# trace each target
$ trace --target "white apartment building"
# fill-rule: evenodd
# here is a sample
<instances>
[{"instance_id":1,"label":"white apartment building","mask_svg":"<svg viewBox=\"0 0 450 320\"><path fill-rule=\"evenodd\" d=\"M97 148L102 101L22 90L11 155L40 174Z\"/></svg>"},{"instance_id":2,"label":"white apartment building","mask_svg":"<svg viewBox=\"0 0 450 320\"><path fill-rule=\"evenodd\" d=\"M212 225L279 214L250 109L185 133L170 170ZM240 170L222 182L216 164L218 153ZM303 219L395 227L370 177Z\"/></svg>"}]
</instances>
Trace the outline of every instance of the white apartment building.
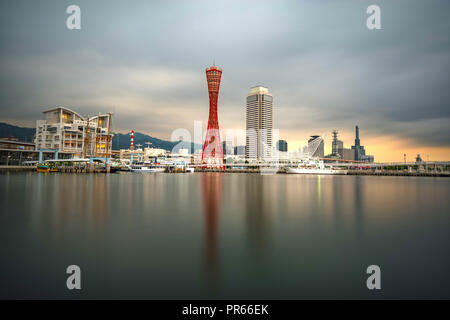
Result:
<instances>
[{"instance_id":1,"label":"white apartment building","mask_svg":"<svg viewBox=\"0 0 450 320\"><path fill-rule=\"evenodd\" d=\"M273 96L270 94L268 89L262 86L251 87L250 93L247 95L246 102L246 130L247 128L245 155L246 159L261 160L271 157L273 142Z\"/></svg>"},{"instance_id":2,"label":"white apartment building","mask_svg":"<svg viewBox=\"0 0 450 320\"><path fill-rule=\"evenodd\" d=\"M112 148L111 117L111 113L99 115L91 117L84 117L77 113L65 107L57 107L43 112L44 116L44 120L37 120L36 127L36 136L35 138L36 150L47 149L55 149L61 152L73 153L75 157L85 158L88 157L110 157Z\"/></svg>"}]
</instances>

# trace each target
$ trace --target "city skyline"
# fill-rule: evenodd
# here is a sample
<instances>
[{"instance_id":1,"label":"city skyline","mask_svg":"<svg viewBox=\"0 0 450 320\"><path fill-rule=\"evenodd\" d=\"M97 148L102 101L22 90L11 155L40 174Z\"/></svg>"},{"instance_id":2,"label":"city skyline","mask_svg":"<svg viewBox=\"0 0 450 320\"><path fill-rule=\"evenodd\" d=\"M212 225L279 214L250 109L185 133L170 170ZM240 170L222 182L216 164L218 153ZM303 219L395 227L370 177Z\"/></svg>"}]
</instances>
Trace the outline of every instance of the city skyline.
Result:
<instances>
[{"instance_id":1,"label":"city skyline","mask_svg":"<svg viewBox=\"0 0 450 320\"><path fill-rule=\"evenodd\" d=\"M66 30L66 3L18 3L2 5L1 18L6 33L0 33L1 90L0 121L31 127L44 109L62 105L88 116L92 111L115 112L113 131L126 132L132 129L168 140L172 131L178 128L192 129L195 120L206 121L208 114L203 70L215 59L225 70L221 86L219 117L222 129L245 129L245 98L249 88L260 84L268 87L276 98L274 105L274 126L292 150L305 144L309 136L325 134L325 154L331 153L331 131L337 128L346 148L353 144L355 124L361 127L361 138L368 154L374 154L377 161L402 161L405 152L410 160L420 153L424 159L446 160L450 158L448 92L449 77L445 71L450 66L449 45L447 32L450 23L441 9L418 1L378 2L382 11L382 30L370 31L365 26L367 2L351 1L346 4L300 2L216 3L197 2L190 4L179 2L160 4L137 2L130 6L112 0L107 8L99 4L79 1L82 14L82 30ZM210 17L209 12L219 12Z\"/></svg>"}]
</instances>

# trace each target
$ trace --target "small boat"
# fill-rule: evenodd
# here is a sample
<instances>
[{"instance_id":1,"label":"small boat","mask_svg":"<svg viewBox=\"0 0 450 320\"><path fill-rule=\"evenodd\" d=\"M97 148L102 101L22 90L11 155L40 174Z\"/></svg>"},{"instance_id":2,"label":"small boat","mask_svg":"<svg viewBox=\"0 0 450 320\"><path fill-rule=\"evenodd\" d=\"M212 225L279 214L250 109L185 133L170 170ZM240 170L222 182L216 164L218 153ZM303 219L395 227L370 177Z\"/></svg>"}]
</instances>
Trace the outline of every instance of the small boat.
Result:
<instances>
[{"instance_id":1,"label":"small boat","mask_svg":"<svg viewBox=\"0 0 450 320\"><path fill-rule=\"evenodd\" d=\"M45 173L50 172L50 167L48 165L44 165L40 164L42 165L38 165L36 169L36 172L43 172Z\"/></svg>"},{"instance_id":2,"label":"small boat","mask_svg":"<svg viewBox=\"0 0 450 320\"><path fill-rule=\"evenodd\" d=\"M110 169L110 173L115 173L119 171L120 169L120 167L116 166L111 166Z\"/></svg>"},{"instance_id":3,"label":"small boat","mask_svg":"<svg viewBox=\"0 0 450 320\"><path fill-rule=\"evenodd\" d=\"M193 167L186 167L185 172L188 173L194 173L194 171L195 171Z\"/></svg>"}]
</instances>

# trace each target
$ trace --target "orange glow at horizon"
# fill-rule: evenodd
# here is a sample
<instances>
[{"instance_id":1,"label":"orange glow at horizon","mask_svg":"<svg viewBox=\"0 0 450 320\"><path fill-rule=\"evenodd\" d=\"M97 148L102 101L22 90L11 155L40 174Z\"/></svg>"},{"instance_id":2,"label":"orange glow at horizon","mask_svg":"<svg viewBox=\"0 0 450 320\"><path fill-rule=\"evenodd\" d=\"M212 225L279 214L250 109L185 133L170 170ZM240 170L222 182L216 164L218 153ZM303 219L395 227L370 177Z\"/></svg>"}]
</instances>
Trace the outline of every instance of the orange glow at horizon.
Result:
<instances>
[{"instance_id":1,"label":"orange glow at horizon","mask_svg":"<svg viewBox=\"0 0 450 320\"><path fill-rule=\"evenodd\" d=\"M373 137L367 136L361 136L361 143L365 148L366 154L375 156L375 162L404 162L404 154L406 154L406 161L411 162L415 161L417 155L420 154L423 161L450 161L450 147L428 146L418 144L413 141L396 137L388 136ZM287 136L288 146L288 150L293 151L307 144L307 140L289 140ZM340 134L339 139L344 141L344 148L350 148L354 143L354 135L352 138L350 134ZM331 150L332 139L331 134L325 137L324 143L325 155L330 154Z\"/></svg>"}]
</instances>

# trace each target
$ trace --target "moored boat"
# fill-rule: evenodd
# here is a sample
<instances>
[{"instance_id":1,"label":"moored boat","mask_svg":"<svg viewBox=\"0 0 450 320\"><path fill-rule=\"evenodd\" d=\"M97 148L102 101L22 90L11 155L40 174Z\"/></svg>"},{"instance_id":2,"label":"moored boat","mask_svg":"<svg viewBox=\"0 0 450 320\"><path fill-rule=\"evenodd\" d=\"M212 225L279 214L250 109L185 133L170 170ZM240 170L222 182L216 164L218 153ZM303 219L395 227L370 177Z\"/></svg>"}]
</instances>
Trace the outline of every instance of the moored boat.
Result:
<instances>
[{"instance_id":1,"label":"moored boat","mask_svg":"<svg viewBox=\"0 0 450 320\"><path fill-rule=\"evenodd\" d=\"M296 167L290 167L286 169L286 173L301 174L315 174L322 175L320 174L329 175L347 175L347 170L342 169L338 169L331 167L325 167L325 166L322 160L318 161L319 160L312 160L310 161L301 163Z\"/></svg>"},{"instance_id":2,"label":"moored boat","mask_svg":"<svg viewBox=\"0 0 450 320\"><path fill-rule=\"evenodd\" d=\"M318 169L310 168L304 168L298 167L296 168L289 168L287 169L287 173L301 174L325 174L330 175L328 174L339 175L345 175L347 174L347 170L335 169L329 168L331 169L323 168L324 169L316 168Z\"/></svg>"},{"instance_id":3,"label":"moored boat","mask_svg":"<svg viewBox=\"0 0 450 320\"><path fill-rule=\"evenodd\" d=\"M166 170L165 167L157 166L138 165L137 165L129 165L127 166L131 172L144 173L156 173L163 172Z\"/></svg>"},{"instance_id":4,"label":"moored boat","mask_svg":"<svg viewBox=\"0 0 450 320\"><path fill-rule=\"evenodd\" d=\"M43 164L39 165L36 168L36 172L43 172L45 173L50 172L50 167L47 165L41 165Z\"/></svg>"}]
</instances>

